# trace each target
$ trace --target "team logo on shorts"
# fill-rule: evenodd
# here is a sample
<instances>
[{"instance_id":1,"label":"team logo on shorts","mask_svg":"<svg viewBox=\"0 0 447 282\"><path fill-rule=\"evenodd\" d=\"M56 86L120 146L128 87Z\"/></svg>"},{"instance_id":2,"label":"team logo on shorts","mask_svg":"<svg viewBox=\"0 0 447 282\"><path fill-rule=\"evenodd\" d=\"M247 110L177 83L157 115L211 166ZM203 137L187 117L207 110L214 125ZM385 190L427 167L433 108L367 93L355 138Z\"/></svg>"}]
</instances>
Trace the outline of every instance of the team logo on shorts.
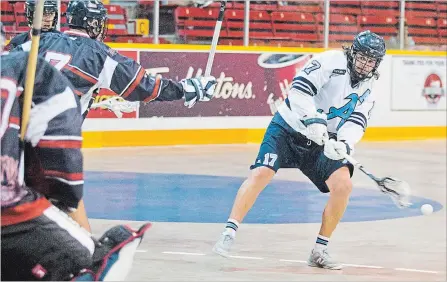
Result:
<instances>
[{"instance_id":1,"label":"team logo on shorts","mask_svg":"<svg viewBox=\"0 0 447 282\"><path fill-rule=\"evenodd\" d=\"M443 84L439 75L432 73L426 78L423 89L422 94L430 104L437 104L441 98L445 95L445 91L443 88Z\"/></svg>"}]
</instances>

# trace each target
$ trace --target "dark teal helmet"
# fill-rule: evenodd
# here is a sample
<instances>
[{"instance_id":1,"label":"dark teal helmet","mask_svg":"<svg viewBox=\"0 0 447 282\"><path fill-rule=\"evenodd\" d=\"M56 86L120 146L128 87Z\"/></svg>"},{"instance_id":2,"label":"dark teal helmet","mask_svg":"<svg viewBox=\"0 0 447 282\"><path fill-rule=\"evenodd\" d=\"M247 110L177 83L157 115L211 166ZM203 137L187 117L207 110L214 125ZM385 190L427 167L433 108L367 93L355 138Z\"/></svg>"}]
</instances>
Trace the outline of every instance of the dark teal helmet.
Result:
<instances>
[{"instance_id":1,"label":"dark teal helmet","mask_svg":"<svg viewBox=\"0 0 447 282\"><path fill-rule=\"evenodd\" d=\"M69 2L66 14L68 26L72 28L84 29L92 39L102 40L105 38L107 31L107 10L101 2L97 0L73 0Z\"/></svg>"},{"instance_id":2,"label":"dark teal helmet","mask_svg":"<svg viewBox=\"0 0 447 282\"><path fill-rule=\"evenodd\" d=\"M383 38L376 34L368 30L359 33L355 38L350 48L345 49L348 61L348 68L351 77L351 81L353 86L364 80L366 80L374 76L378 77L377 67L378 68L386 53L385 42ZM364 63L356 62L359 54L364 58L366 57L370 60L375 60L375 65L371 68L366 60ZM369 71L365 72L363 71L368 68Z\"/></svg>"}]
</instances>

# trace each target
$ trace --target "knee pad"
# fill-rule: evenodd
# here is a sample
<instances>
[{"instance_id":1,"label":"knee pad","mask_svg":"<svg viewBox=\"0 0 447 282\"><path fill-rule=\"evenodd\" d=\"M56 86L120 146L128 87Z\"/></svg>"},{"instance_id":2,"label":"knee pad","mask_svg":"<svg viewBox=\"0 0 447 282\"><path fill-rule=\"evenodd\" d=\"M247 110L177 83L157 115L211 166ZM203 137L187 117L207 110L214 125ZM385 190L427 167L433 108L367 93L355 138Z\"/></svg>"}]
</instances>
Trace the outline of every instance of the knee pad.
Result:
<instances>
[{"instance_id":1,"label":"knee pad","mask_svg":"<svg viewBox=\"0 0 447 282\"><path fill-rule=\"evenodd\" d=\"M137 248L141 242L145 232L151 227L150 223L143 225L140 229L136 231L127 226L123 225L116 226L106 231L102 237L96 242L95 251L93 255L93 265L91 269L82 272L72 279L75 281L123 281L131 269L134 256Z\"/></svg>"}]
</instances>

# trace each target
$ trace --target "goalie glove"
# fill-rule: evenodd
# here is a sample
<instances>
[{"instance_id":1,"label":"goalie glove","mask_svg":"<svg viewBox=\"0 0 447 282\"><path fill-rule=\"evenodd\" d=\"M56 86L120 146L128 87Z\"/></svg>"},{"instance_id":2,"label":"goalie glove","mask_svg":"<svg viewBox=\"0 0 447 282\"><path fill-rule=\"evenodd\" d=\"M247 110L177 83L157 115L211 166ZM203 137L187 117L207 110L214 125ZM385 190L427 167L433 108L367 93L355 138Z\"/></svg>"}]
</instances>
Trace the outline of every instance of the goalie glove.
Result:
<instances>
[{"instance_id":1,"label":"goalie glove","mask_svg":"<svg viewBox=\"0 0 447 282\"><path fill-rule=\"evenodd\" d=\"M179 82L182 84L184 96L184 105L189 108L191 108L195 105L197 101L205 102L211 100L214 94L215 88L217 81L213 76L208 76L210 77L205 77L184 79Z\"/></svg>"}]
</instances>

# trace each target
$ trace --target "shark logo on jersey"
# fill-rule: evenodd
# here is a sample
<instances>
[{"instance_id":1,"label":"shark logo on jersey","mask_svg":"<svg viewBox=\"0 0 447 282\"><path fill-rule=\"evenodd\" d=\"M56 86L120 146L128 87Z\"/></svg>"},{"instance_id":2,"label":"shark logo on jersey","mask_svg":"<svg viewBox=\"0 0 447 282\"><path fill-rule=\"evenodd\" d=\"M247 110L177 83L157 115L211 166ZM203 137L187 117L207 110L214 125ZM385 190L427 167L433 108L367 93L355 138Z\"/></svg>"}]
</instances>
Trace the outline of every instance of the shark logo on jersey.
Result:
<instances>
[{"instance_id":1,"label":"shark logo on jersey","mask_svg":"<svg viewBox=\"0 0 447 282\"><path fill-rule=\"evenodd\" d=\"M334 118L339 117L341 120L337 127L337 130L341 128L345 122L349 119L354 111L357 104L359 101L361 105L369 95L371 91L372 90L368 89L360 96L356 93L352 93L348 95L345 99L349 100L345 105L339 108L331 107L329 109L329 113L327 113L327 119L329 120ZM364 123L366 123L366 118L365 119ZM364 128L367 126L364 124ZM319 111L322 112L321 108Z\"/></svg>"}]
</instances>

